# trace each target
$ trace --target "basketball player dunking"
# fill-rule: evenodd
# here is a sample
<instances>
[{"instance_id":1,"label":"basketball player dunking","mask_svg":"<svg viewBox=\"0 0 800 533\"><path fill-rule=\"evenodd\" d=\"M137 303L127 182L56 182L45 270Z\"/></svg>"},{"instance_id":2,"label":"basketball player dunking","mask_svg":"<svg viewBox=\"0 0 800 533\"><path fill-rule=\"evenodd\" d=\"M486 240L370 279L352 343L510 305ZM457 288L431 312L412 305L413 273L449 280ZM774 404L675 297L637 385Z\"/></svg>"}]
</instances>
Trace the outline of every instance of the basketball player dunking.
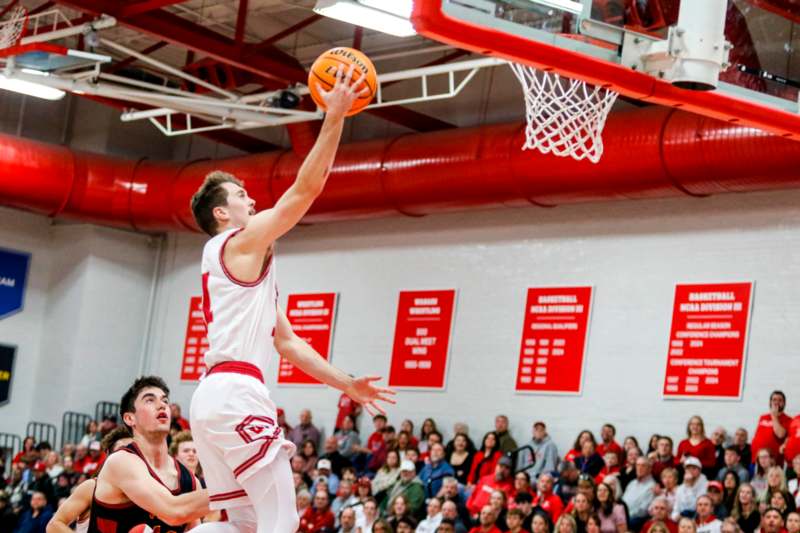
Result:
<instances>
[{"instance_id":1,"label":"basketball player dunking","mask_svg":"<svg viewBox=\"0 0 800 533\"><path fill-rule=\"evenodd\" d=\"M161 533L173 532L179 533L194 525L209 512L207 491L199 488L199 483L191 472L168 454L167 441L170 425L169 390L161 378L150 376L137 379L123 396L120 409L123 421L133 434L133 442L111 454L102 467L95 483L88 529L88 533L126 533L136 526L144 524Z\"/></svg>"},{"instance_id":2,"label":"basketball player dunking","mask_svg":"<svg viewBox=\"0 0 800 533\"><path fill-rule=\"evenodd\" d=\"M294 533L298 526L294 487L289 460L295 449L277 424L276 408L264 383L264 373L275 352L320 381L341 390L374 413L383 411L376 402L391 402L391 390L374 386L377 377L353 378L335 368L295 334L277 301L275 241L298 223L322 191L337 150L346 114L362 90L362 78L351 86L352 68L346 75L340 67L334 87L328 92L319 89L328 109L318 139L302 165L294 182L271 209L256 213L254 203L235 176L219 171L211 172L192 199L192 210L199 227L213 237L205 244L202 261L203 309L208 329L209 346L204 358L208 371L193 395L190 414L193 436L208 487L211 510L226 509L229 522L199 525L198 533L225 532Z\"/></svg>"}]
</instances>

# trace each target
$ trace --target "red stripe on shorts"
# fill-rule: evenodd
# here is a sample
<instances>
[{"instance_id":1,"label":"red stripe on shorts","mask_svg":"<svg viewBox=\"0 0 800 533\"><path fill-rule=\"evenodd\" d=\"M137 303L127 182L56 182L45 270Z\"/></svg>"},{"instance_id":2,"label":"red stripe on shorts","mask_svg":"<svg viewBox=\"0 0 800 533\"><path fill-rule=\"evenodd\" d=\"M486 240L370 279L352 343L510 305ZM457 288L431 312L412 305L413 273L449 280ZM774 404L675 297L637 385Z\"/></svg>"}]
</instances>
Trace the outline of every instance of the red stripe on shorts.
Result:
<instances>
[{"instance_id":1,"label":"red stripe on shorts","mask_svg":"<svg viewBox=\"0 0 800 533\"><path fill-rule=\"evenodd\" d=\"M259 451L236 468L233 472L235 477L238 477L257 462L265 456L273 441L280 435L281 430L278 426L272 436L264 439L264 443L260 447Z\"/></svg>"}]
</instances>

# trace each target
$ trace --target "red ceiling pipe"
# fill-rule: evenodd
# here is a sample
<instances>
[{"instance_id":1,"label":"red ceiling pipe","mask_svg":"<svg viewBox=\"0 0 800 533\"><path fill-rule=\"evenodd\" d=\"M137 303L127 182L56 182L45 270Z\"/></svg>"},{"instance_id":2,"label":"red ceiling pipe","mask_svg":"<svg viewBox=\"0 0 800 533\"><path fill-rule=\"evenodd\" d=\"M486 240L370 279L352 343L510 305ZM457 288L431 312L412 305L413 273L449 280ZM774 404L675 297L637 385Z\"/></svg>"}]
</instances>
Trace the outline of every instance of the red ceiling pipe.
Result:
<instances>
[{"instance_id":1,"label":"red ceiling pipe","mask_svg":"<svg viewBox=\"0 0 800 533\"><path fill-rule=\"evenodd\" d=\"M325 190L304 221L313 222L393 215L420 216L437 212L531 204L544 206L593 201L711 194L800 187L800 144L756 130L666 108L653 107L611 114L604 133L605 155L597 165L520 149L523 132L521 123L505 124L410 135L344 145L340 149ZM144 160L136 161L80 152L9 136L0 136L0 205L49 215L147 232L195 230L188 201L207 172L221 168L242 178L260 207L271 206L293 181L303 158L292 150L222 160L175 163Z\"/></svg>"}]
</instances>

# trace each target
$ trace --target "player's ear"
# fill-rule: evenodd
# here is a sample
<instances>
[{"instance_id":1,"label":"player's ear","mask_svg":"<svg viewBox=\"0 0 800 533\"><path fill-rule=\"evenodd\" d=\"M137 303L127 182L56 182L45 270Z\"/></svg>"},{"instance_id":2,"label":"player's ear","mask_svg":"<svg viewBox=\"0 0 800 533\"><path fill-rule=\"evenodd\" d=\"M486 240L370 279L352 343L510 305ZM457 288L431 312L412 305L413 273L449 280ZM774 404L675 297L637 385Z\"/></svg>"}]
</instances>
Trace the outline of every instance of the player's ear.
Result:
<instances>
[{"instance_id":1,"label":"player's ear","mask_svg":"<svg viewBox=\"0 0 800 533\"><path fill-rule=\"evenodd\" d=\"M122 415L123 422L130 428L132 428L135 424L134 425L135 419L135 415L131 412L127 412Z\"/></svg>"},{"instance_id":2,"label":"player's ear","mask_svg":"<svg viewBox=\"0 0 800 533\"><path fill-rule=\"evenodd\" d=\"M228 210L226 206L217 206L212 209L212 213L215 219L223 222L227 222L230 218Z\"/></svg>"}]
</instances>

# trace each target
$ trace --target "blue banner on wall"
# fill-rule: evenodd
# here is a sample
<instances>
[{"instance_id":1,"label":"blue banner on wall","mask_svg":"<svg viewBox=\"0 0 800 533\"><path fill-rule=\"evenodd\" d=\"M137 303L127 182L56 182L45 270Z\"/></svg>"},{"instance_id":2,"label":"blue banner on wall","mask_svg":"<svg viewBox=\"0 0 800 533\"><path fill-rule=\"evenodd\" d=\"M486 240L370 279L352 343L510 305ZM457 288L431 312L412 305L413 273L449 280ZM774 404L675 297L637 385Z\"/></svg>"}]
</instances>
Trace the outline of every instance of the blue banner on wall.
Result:
<instances>
[{"instance_id":1,"label":"blue banner on wall","mask_svg":"<svg viewBox=\"0 0 800 533\"><path fill-rule=\"evenodd\" d=\"M14 366L14 358L16 350L16 347L5 345L0 345L0 405L7 403L10 399L10 392Z\"/></svg>"},{"instance_id":2,"label":"blue banner on wall","mask_svg":"<svg viewBox=\"0 0 800 533\"><path fill-rule=\"evenodd\" d=\"M0 248L0 319L20 311L23 307L25 290L31 254Z\"/></svg>"}]
</instances>

